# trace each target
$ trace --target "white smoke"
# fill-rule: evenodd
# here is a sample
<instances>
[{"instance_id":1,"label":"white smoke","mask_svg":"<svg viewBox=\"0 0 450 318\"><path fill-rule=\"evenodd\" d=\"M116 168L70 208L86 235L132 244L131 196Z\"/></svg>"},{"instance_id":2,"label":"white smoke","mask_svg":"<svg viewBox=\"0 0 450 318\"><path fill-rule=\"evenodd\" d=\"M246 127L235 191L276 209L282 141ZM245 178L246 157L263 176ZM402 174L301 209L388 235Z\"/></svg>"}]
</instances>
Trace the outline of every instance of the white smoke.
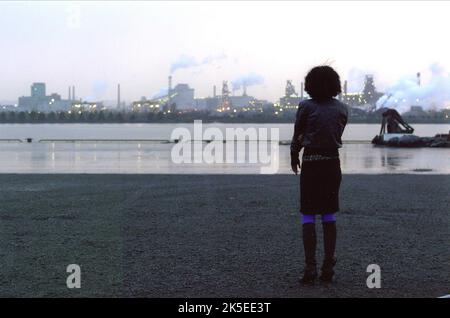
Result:
<instances>
[{"instance_id":1,"label":"white smoke","mask_svg":"<svg viewBox=\"0 0 450 318\"><path fill-rule=\"evenodd\" d=\"M255 85L260 85L264 83L264 78L260 75L254 73L250 73L245 75L244 75L234 79L232 82L232 85L233 91L239 90L245 86L247 87Z\"/></svg>"},{"instance_id":2,"label":"white smoke","mask_svg":"<svg viewBox=\"0 0 450 318\"><path fill-rule=\"evenodd\" d=\"M227 55L223 54L214 55L210 55L200 60L188 55L184 55L179 56L179 58L171 64L170 69L170 73L172 74L176 71L180 69L185 69L189 68L202 66L212 64L218 61L223 60L227 58Z\"/></svg>"},{"instance_id":3,"label":"white smoke","mask_svg":"<svg viewBox=\"0 0 450 318\"><path fill-rule=\"evenodd\" d=\"M364 85L365 77L368 74L372 74L374 73L369 71L357 68L353 68L351 69L350 69L346 78L347 82L347 92L349 93L362 91Z\"/></svg>"},{"instance_id":4,"label":"white smoke","mask_svg":"<svg viewBox=\"0 0 450 318\"><path fill-rule=\"evenodd\" d=\"M168 95L168 88L166 87L167 88L162 88L157 92L153 95L152 95L151 99L157 99L165 96Z\"/></svg>"},{"instance_id":5,"label":"white smoke","mask_svg":"<svg viewBox=\"0 0 450 318\"><path fill-rule=\"evenodd\" d=\"M419 86L416 74L403 78L386 90L385 94L377 102L377 108L385 107L394 108L401 113L408 111L412 105L422 106L424 110L438 110L450 106L450 79L449 74L440 64L434 63L425 72L421 72L422 78ZM424 77L428 77L428 81L424 81Z\"/></svg>"}]
</instances>

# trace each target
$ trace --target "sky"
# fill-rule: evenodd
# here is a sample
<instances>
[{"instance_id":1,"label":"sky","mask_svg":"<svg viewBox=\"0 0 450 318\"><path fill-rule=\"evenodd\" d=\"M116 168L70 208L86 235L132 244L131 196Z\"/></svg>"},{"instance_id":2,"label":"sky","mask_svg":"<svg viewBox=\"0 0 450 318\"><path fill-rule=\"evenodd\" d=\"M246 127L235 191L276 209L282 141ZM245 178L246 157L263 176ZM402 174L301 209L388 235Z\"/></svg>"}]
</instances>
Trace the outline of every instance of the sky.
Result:
<instances>
[{"instance_id":1,"label":"sky","mask_svg":"<svg viewBox=\"0 0 450 318\"><path fill-rule=\"evenodd\" d=\"M349 84L350 92L362 89L364 73L374 74L377 87L381 90L395 84L399 78L423 71L423 81L427 80L427 69L437 63L444 69L450 69L450 42L448 38L450 2L386 1L349 2L333 1L286 1L208 1L130 2L111 1L91 2L53 1L5 2L0 3L0 100L16 100L18 96L28 95L31 82L46 82L48 93L56 92L67 98L69 85L76 85L76 96L89 100L116 100L116 87L120 82L122 99L132 101L144 96L152 97L167 86L167 78L171 73L174 84L187 83L196 90L196 97L212 96L214 84L220 89L223 80L237 83L244 78L258 78L247 89L247 93L273 102L283 95L287 78L298 88L308 70L314 65L325 64L332 65Z\"/></svg>"}]
</instances>

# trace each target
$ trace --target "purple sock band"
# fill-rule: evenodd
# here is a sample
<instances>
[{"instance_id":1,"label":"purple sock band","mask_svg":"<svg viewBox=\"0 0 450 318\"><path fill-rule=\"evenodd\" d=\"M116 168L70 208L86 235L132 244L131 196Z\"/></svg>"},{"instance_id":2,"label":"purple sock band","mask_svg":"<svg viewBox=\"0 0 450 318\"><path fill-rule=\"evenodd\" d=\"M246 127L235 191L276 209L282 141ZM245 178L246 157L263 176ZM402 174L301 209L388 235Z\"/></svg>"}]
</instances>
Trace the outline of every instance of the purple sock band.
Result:
<instances>
[{"instance_id":1,"label":"purple sock band","mask_svg":"<svg viewBox=\"0 0 450 318\"><path fill-rule=\"evenodd\" d=\"M302 217L302 224L311 223L315 223L315 215L311 215L303 214Z\"/></svg>"},{"instance_id":2,"label":"purple sock band","mask_svg":"<svg viewBox=\"0 0 450 318\"><path fill-rule=\"evenodd\" d=\"M322 221L323 223L330 222L335 222L336 220L335 214L334 213L331 213L327 214L323 214L322 217ZM311 223L315 223L315 215L302 214L302 224Z\"/></svg>"},{"instance_id":3,"label":"purple sock band","mask_svg":"<svg viewBox=\"0 0 450 318\"><path fill-rule=\"evenodd\" d=\"M323 223L330 222L335 222L336 220L335 214L333 213L328 213L330 214L326 214L322 215L322 221Z\"/></svg>"}]
</instances>

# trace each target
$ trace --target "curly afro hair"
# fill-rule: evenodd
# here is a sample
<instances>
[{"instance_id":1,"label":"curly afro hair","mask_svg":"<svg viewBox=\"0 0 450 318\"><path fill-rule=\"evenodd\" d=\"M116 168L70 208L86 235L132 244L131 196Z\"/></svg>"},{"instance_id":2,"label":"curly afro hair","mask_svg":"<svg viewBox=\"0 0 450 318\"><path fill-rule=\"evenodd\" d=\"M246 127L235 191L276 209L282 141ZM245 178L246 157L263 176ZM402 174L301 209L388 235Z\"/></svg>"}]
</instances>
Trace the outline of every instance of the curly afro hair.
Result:
<instances>
[{"instance_id":1,"label":"curly afro hair","mask_svg":"<svg viewBox=\"0 0 450 318\"><path fill-rule=\"evenodd\" d=\"M336 96L341 93L341 87L340 78L338 74L332 67L328 66L316 66L309 71L305 78L305 90L311 98L315 100L322 101L328 100Z\"/></svg>"}]
</instances>

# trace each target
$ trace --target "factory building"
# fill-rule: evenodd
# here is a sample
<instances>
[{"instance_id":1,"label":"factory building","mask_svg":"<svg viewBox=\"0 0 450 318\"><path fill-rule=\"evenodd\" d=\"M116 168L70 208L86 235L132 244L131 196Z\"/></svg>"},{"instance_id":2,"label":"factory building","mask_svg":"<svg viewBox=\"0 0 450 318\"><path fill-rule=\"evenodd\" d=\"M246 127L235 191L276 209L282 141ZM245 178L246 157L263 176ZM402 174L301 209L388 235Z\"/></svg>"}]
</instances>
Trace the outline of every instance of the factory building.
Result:
<instances>
[{"instance_id":1,"label":"factory building","mask_svg":"<svg viewBox=\"0 0 450 318\"><path fill-rule=\"evenodd\" d=\"M413 119L426 118L430 118L431 116L432 115L428 112L424 111L423 107L416 105L414 105L410 107L410 110L402 114L403 117L406 118Z\"/></svg>"},{"instance_id":2,"label":"factory building","mask_svg":"<svg viewBox=\"0 0 450 318\"><path fill-rule=\"evenodd\" d=\"M222 99L220 95L215 97L208 97L200 99L196 99L198 109L204 109L215 112L239 112L262 111L263 105L267 104L268 102L264 100L259 100L253 97L249 96L231 96L229 97L231 108L227 109L221 107L222 103Z\"/></svg>"},{"instance_id":3,"label":"factory building","mask_svg":"<svg viewBox=\"0 0 450 318\"><path fill-rule=\"evenodd\" d=\"M365 111L374 110L377 100L384 94L377 91L374 84L374 80L372 75L366 75L365 78L363 90L361 92L353 93L349 93L347 90L347 81L344 81L343 86L342 94L340 94L338 98L345 103L352 107L357 107ZM297 93L291 79L286 81L285 96L281 97L278 103L274 104L278 111L283 110L296 110L300 102L306 98L308 98L304 91L304 82L301 83L300 94Z\"/></svg>"},{"instance_id":4,"label":"factory building","mask_svg":"<svg viewBox=\"0 0 450 318\"><path fill-rule=\"evenodd\" d=\"M169 92L170 100L170 105L175 104L177 109L194 109L196 106L196 102L194 98L194 89L189 87L189 86L190 85L181 83L176 85L172 90L171 88Z\"/></svg>"},{"instance_id":5,"label":"factory building","mask_svg":"<svg viewBox=\"0 0 450 318\"><path fill-rule=\"evenodd\" d=\"M285 96L281 97L279 103L275 105L277 106L281 109L290 110L295 110L297 109L300 102L300 101L304 99L303 94L303 83L301 83L301 89L300 96L296 93L295 88L291 80L287 80L286 85L285 92Z\"/></svg>"},{"instance_id":6,"label":"factory building","mask_svg":"<svg viewBox=\"0 0 450 318\"><path fill-rule=\"evenodd\" d=\"M215 95L215 86L214 89L214 96L210 101L210 105L208 105L208 109L213 109L219 112L225 113L230 112L236 113L237 112L245 112L260 107L258 106L262 104L266 101L259 101L254 97L247 94L247 88L244 84L242 95L230 95L230 91L228 88L228 82L223 80L222 89L222 95L218 96Z\"/></svg>"},{"instance_id":7,"label":"factory building","mask_svg":"<svg viewBox=\"0 0 450 318\"><path fill-rule=\"evenodd\" d=\"M44 98L46 95L46 87L45 83L33 83L31 87L31 97L36 98Z\"/></svg>"},{"instance_id":8,"label":"factory building","mask_svg":"<svg viewBox=\"0 0 450 318\"><path fill-rule=\"evenodd\" d=\"M27 111L40 111L44 112L59 111L65 111L70 109L72 105L75 100L70 97L66 100L61 98L60 94L53 93L49 95L46 95L46 83L33 83L31 86L31 92L30 96L25 96L19 97L18 102L18 106L20 110ZM73 96L75 91L74 87L72 87ZM70 94L70 88L69 90L69 96Z\"/></svg>"},{"instance_id":9,"label":"factory building","mask_svg":"<svg viewBox=\"0 0 450 318\"><path fill-rule=\"evenodd\" d=\"M233 108L243 108L248 106L251 102L255 100L255 98L251 96L249 96L245 94L246 95L236 96L230 96L229 99L231 104Z\"/></svg>"},{"instance_id":10,"label":"factory building","mask_svg":"<svg viewBox=\"0 0 450 318\"><path fill-rule=\"evenodd\" d=\"M348 93L347 88L347 81L344 81L343 87L343 91L339 98L342 101L350 106L363 108L367 111L372 110L376 107L376 103L381 96L384 94L379 92L375 88L373 75L366 75L365 77L364 86L362 92L354 93Z\"/></svg>"},{"instance_id":11,"label":"factory building","mask_svg":"<svg viewBox=\"0 0 450 318\"><path fill-rule=\"evenodd\" d=\"M196 98L195 100L196 106L194 107L198 110L205 110L214 111L218 108L220 103L220 99L216 96L217 97L212 97Z\"/></svg>"},{"instance_id":12,"label":"factory building","mask_svg":"<svg viewBox=\"0 0 450 318\"><path fill-rule=\"evenodd\" d=\"M80 102L82 101L73 103L69 112L76 112L80 113L85 112L94 112L106 110L106 108L103 104L102 102Z\"/></svg>"},{"instance_id":13,"label":"factory building","mask_svg":"<svg viewBox=\"0 0 450 318\"><path fill-rule=\"evenodd\" d=\"M242 95L238 96L232 96L228 87L228 82L223 80L221 96L216 94L216 86L213 87L213 97L195 98L195 90L184 83L180 83L172 88L172 76L168 77L168 93L157 98L149 99L143 98L139 101L132 102L132 110L135 112L151 112L183 110L206 110L214 112L236 112L241 110L254 108L258 105L256 108L260 108L260 104L265 101L257 101L254 97L247 95L245 87Z\"/></svg>"},{"instance_id":14,"label":"factory building","mask_svg":"<svg viewBox=\"0 0 450 318\"><path fill-rule=\"evenodd\" d=\"M132 110L133 112L152 113L157 113L163 110L163 109L165 105L164 101L154 100L147 100L144 96L140 101L136 101L132 103Z\"/></svg>"},{"instance_id":15,"label":"factory building","mask_svg":"<svg viewBox=\"0 0 450 318\"><path fill-rule=\"evenodd\" d=\"M170 75L168 78L168 93L162 96L156 98L148 99L146 97L142 97L141 100L132 102L132 111L137 112L161 112L159 111L168 112L172 112L177 109L182 110L191 110L197 108L199 101L194 98L195 90L189 87L189 85L184 83L177 84L173 89L172 86L172 78Z\"/></svg>"}]
</instances>

